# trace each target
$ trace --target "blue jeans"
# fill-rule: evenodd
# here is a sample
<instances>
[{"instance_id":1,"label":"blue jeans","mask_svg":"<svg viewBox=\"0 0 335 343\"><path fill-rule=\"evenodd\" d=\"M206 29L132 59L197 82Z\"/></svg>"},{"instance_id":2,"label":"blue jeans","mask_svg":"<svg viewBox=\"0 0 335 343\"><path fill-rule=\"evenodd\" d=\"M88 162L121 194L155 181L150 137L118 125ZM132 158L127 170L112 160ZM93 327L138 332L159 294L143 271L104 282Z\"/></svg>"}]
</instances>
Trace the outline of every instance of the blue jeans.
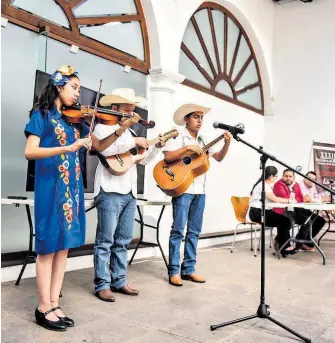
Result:
<instances>
[{"instance_id":1,"label":"blue jeans","mask_svg":"<svg viewBox=\"0 0 335 343\"><path fill-rule=\"evenodd\" d=\"M136 206L136 200L131 193L127 194L111 193L104 192L101 188L99 195L95 199L95 203L98 213L98 224L94 249L95 287L96 292L113 287L120 288L126 284L127 256L127 249L132 239L134 225Z\"/></svg>"},{"instance_id":2,"label":"blue jeans","mask_svg":"<svg viewBox=\"0 0 335 343\"><path fill-rule=\"evenodd\" d=\"M181 268L181 275L188 275L195 272L198 239L202 228L203 216L205 205L205 194L196 195L188 194L184 194L180 196L172 199L173 211L173 223L169 241L169 276L175 275L179 274L180 266L180 247L184 234L185 227L187 221L187 231L185 240L184 259Z\"/></svg>"}]
</instances>

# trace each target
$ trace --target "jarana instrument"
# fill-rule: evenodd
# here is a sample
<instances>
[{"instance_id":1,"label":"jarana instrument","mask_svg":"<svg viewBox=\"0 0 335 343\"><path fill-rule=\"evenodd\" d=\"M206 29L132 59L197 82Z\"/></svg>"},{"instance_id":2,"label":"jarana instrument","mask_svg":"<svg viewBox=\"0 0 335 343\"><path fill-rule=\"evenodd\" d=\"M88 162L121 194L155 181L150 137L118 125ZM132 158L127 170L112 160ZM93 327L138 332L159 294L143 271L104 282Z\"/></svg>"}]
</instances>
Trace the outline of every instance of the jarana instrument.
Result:
<instances>
[{"instance_id":1,"label":"jarana instrument","mask_svg":"<svg viewBox=\"0 0 335 343\"><path fill-rule=\"evenodd\" d=\"M146 157L146 149L142 148L134 147L127 152L123 154L113 155L114 156L105 157L99 153L98 156L100 161L107 169L111 174L119 176L124 174L135 164L139 162ZM176 138L179 134L178 130L174 129L169 131L162 135L162 137L165 142L172 138ZM160 137L154 138L156 139L149 140L149 145L154 145L160 141Z\"/></svg>"}]
</instances>

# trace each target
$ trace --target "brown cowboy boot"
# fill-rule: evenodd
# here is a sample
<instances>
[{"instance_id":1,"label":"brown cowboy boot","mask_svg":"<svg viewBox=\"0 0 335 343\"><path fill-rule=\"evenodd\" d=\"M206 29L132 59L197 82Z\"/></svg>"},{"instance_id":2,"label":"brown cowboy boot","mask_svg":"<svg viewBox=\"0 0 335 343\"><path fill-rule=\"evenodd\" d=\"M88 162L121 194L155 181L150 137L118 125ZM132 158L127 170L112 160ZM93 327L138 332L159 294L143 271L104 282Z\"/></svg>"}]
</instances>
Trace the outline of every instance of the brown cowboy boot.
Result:
<instances>
[{"instance_id":1,"label":"brown cowboy boot","mask_svg":"<svg viewBox=\"0 0 335 343\"><path fill-rule=\"evenodd\" d=\"M183 284L181 279L179 275L171 275L173 276L169 276L169 283L174 286L181 287Z\"/></svg>"},{"instance_id":2,"label":"brown cowboy boot","mask_svg":"<svg viewBox=\"0 0 335 343\"><path fill-rule=\"evenodd\" d=\"M96 292L96 294L97 298L103 301L110 302L115 302L115 298L111 290L109 289L103 289L103 290Z\"/></svg>"},{"instance_id":3,"label":"brown cowboy boot","mask_svg":"<svg viewBox=\"0 0 335 343\"><path fill-rule=\"evenodd\" d=\"M191 282L200 283L204 283L207 281L204 278L199 275L195 274L197 273L193 273L188 275L183 275L180 277L184 280L193 281Z\"/></svg>"},{"instance_id":4,"label":"brown cowboy boot","mask_svg":"<svg viewBox=\"0 0 335 343\"><path fill-rule=\"evenodd\" d=\"M125 285L119 288L111 287L111 289L113 292L120 293L125 295L136 296L139 294L139 291L131 288L128 284Z\"/></svg>"}]
</instances>

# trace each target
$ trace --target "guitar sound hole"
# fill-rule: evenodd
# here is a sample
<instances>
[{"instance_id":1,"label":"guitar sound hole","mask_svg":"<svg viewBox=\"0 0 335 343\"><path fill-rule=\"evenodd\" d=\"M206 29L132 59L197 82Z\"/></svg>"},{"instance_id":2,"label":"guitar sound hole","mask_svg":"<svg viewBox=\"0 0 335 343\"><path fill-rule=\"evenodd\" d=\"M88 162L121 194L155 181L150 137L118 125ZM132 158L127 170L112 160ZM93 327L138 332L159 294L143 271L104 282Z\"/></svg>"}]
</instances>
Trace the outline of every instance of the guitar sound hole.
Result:
<instances>
[{"instance_id":1,"label":"guitar sound hole","mask_svg":"<svg viewBox=\"0 0 335 343\"><path fill-rule=\"evenodd\" d=\"M129 150L130 154L133 155L137 155L138 152L136 148L133 148Z\"/></svg>"},{"instance_id":2,"label":"guitar sound hole","mask_svg":"<svg viewBox=\"0 0 335 343\"><path fill-rule=\"evenodd\" d=\"M191 157L185 157L183 158L183 162L185 165L189 165L192 161Z\"/></svg>"}]
</instances>

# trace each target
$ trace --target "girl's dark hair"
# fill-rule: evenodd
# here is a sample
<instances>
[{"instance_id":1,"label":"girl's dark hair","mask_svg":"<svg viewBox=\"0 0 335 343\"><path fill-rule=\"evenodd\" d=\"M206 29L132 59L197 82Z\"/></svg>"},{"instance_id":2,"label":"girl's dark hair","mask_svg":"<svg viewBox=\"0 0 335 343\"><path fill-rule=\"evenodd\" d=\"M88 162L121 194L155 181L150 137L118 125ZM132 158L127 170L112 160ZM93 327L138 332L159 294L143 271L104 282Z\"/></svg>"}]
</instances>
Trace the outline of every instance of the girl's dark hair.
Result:
<instances>
[{"instance_id":1,"label":"girl's dark hair","mask_svg":"<svg viewBox=\"0 0 335 343\"><path fill-rule=\"evenodd\" d=\"M49 81L47 85L40 96L35 102L32 108L29 113L30 118L35 109L39 109L43 115L47 114L47 111L51 109L55 106L55 101L57 98L59 93L56 86L52 83L51 79L49 79ZM73 77L78 78L78 76L74 74L73 74L69 76L68 75L68 79L75 78ZM64 85L62 86L58 86L60 87L64 87Z\"/></svg>"},{"instance_id":2,"label":"girl's dark hair","mask_svg":"<svg viewBox=\"0 0 335 343\"><path fill-rule=\"evenodd\" d=\"M265 179L266 181L269 177L277 175L278 171L276 167L272 166L267 166L265 169ZM262 178L261 176L256 183L254 185L250 193L251 196L253 192L255 187L261 182Z\"/></svg>"}]
</instances>

